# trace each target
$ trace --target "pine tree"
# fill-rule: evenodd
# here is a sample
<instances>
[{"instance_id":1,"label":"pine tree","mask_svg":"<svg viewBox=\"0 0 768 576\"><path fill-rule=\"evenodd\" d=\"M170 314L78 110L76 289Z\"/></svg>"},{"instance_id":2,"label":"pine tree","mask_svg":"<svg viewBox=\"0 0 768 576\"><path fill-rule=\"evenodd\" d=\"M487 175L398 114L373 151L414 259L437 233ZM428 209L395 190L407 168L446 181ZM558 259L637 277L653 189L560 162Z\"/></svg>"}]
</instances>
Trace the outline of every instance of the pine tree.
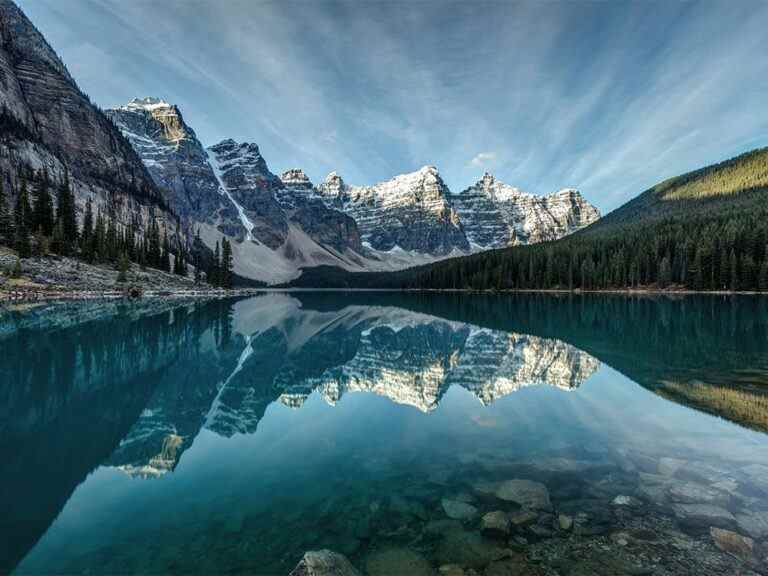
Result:
<instances>
[{"instance_id":1,"label":"pine tree","mask_svg":"<svg viewBox=\"0 0 768 576\"><path fill-rule=\"evenodd\" d=\"M758 283L758 288L763 291L768 291L768 255L767 253L760 269Z\"/></svg>"},{"instance_id":2,"label":"pine tree","mask_svg":"<svg viewBox=\"0 0 768 576\"><path fill-rule=\"evenodd\" d=\"M29 226L30 222L31 208L29 203L26 178L22 177L21 186L14 211L14 220L15 232L14 247L21 257L28 257L31 255L30 232Z\"/></svg>"},{"instance_id":3,"label":"pine tree","mask_svg":"<svg viewBox=\"0 0 768 576\"><path fill-rule=\"evenodd\" d=\"M117 278L117 283L123 283L127 282L127 273L130 267L130 262L126 253L122 252L119 259L118 264L118 270L119 272Z\"/></svg>"},{"instance_id":4,"label":"pine tree","mask_svg":"<svg viewBox=\"0 0 768 576\"><path fill-rule=\"evenodd\" d=\"M210 285L216 287L220 286L220 277L219 273L220 261L220 254L219 243L217 240L216 244L213 257L209 265L207 276L207 280Z\"/></svg>"},{"instance_id":5,"label":"pine tree","mask_svg":"<svg viewBox=\"0 0 768 576\"><path fill-rule=\"evenodd\" d=\"M81 239L81 252L83 257L87 262L92 263L94 259L93 245L92 240L94 232L94 223L92 201L89 197L86 203Z\"/></svg>"},{"instance_id":6,"label":"pine tree","mask_svg":"<svg viewBox=\"0 0 768 576\"><path fill-rule=\"evenodd\" d=\"M166 272L171 272L170 255L170 245L168 236L167 229L164 232L161 260L159 268Z\"/></svg>"},{"instance_id":7,"label":"pine tree","mask_svg":"<svg viewBox=\"0 0 768 576\"><path fill-rule=\"evenodd\" d=\"M731 291L735 291L739 289L738 261L736 254L734 249L732 248L730 252L729 262L730 274L730 281L729 288Z\"/></svg>"},{"instance_id":8,"label":"pine tree","mask_svg":"<svg viewBox=\"0 0 768 576\"><path fill-rule=\"evenodd\" d=\"M54 212L53 203L49 189L49 183L47 171L42 171L36 190L34 198L33 215L33 228L34 232L39 232L43 235L49 237L53 234L54 222Z\"/></svg>"},{"instance_id":9,"label":"pine tree","mask_svg":"<svg viewBox=\"0 0 768 576\"><path fill-rule=\"evenodd\" d=\"M668 255L664 257L661 262L659 270L659 276L658 280L660 287L665 288L670 284L672 275L672 271Z\"/></svg>"},{"instance_id":10,"label":"pine tree","mask_svg":"<svg viewBox=\"0 0 768 576\"><path fill-rule=\"evenodd\" d=\"M146 265L155 268L160 268L161 257L162 255L159 231L156 221L151 217L147 232L147 237L145 242L146 246Z\"/></svg>"},{"instance_id":11,"label":"pine tree","mask_svg":"<svg viewBox=\"0 0 768 576\"><path fill-rule=\"evenodd\" d=\"M63 237L63 248L62 253L65 255L70 255L75 253L78 242L78 231L74 198L71 191L68 175L65 175L65 178L60 187L57 198L56 220L60 224Z\"/></svg>"},{"instance_id":12,"label":"pine tree","mask_svg":"<svg viewBox=\"0 0 768 576\"><path fill-rule=\"evenodd\" d=\"M106 235L106 231L104 219L100 211L97 214L96 222L91 240L91 252L93 256L93 262L102 262L106 260L106 245L105 241Z\"/></svg>"},{"instance_id":13,"label":"pine tree","mask_svg":"<svg viewBox=\"0 0 768 576\"><path fill-rule=\"evenodd\" d=\"M0 245L12 245L14 237L13 222L9 208L3 184L3 177L0 173Z\"/></svg>"},{"instance_id":14,"label":"pine tree","mask_svg":"<svg viewBox=\"0 0 768 576\"><path fill-rule=\"evenodd\" d=\"M220 285L224 288L228 289L232 287L232 271L233 267L231 245L227 238L222 238L222 247L220 271Z\"/></svg>"}]
</instances>

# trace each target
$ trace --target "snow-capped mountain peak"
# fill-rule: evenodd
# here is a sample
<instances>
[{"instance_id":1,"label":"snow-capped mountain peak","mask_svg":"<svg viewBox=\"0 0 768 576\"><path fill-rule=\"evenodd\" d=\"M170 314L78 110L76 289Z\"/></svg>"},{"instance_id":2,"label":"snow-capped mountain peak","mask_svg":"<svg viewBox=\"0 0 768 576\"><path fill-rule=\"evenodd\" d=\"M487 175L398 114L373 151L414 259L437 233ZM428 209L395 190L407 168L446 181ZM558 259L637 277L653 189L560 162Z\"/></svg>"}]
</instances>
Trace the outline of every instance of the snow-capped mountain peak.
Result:
<instances>
[{"instance_id":1,"label":"snow-capped mountain peak","mask_svg":"<svg viewBox=\"0 0 768 576\"><path fill-rule=\"evenodd\" d=\"M138 109L150 111L172 107L172 105L166 101L162 99L154 97L146 97L142 98L133 98L127 105L119 107L123 109Z\"/></svg>"}]
</instances>

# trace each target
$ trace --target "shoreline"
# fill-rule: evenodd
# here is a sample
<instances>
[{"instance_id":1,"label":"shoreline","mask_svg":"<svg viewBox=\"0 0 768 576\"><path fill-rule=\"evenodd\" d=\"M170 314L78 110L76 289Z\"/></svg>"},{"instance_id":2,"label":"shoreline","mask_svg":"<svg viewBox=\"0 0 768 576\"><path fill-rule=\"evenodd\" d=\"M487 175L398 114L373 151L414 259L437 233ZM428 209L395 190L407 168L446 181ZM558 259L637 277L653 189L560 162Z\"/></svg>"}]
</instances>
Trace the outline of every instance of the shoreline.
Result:
<instances>
[{"instance_id":1,"label":"shoreline","mask_svg":"<svg viewBox=\"0 0 768 576\"><path fill-rule=\"evenodd\" d=\"M549 289L503 290L447 289L354 288L266 287L249 287L226 290L222 289L190 289L144 290L140 297L129 297L124 290L51 290L22 290L0 291L0 304L15 303L61 301L113 300L114 299L139 300L151 298L237 297L269 292L281 293L306 292L348 293L353 292L427 294L468 294L505 296L519 294L542 294L579 296L584 295L662 296L690 296L699 295L722 296L768 296L768 291L703 291L676 289L631 289L585 290Z\"/></svg>"}]
</instances>

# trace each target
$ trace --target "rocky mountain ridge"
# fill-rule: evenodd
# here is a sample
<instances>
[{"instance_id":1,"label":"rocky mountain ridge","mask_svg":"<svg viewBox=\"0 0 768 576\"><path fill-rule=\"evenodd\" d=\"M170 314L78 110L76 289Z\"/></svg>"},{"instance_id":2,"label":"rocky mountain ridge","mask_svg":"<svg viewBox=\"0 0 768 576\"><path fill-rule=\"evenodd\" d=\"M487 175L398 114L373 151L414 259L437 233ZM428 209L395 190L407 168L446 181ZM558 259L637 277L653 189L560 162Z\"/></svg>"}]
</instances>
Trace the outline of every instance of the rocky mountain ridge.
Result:
<instances>
[{"instance_id":1,"label":"rocky mountain ridge","mask_svg":"<svg viewBox=\"0 0 768 576\"><path fill-rule=\"evenodd\" d=\"M452 193L433 165L369 186L349 185L334 171L316 186L300 168L288 169L279 177L271 172L256 143L238 143L230 138L205 149L182 117L178 107L158 98L142 98L106 112L137 150L158 184L169 191L171 207L197 224L204 242L212 249L223 234L233 240L236 273L271 283L287 282L299 276L303 268L324 265L335 266L350 271L382 271L395 270L482 250L555 239L588 225L600 215L576 190L567 189L545 197L524 193L485 175L477 184L458 194Z\"/></svg>"}]
</instances>

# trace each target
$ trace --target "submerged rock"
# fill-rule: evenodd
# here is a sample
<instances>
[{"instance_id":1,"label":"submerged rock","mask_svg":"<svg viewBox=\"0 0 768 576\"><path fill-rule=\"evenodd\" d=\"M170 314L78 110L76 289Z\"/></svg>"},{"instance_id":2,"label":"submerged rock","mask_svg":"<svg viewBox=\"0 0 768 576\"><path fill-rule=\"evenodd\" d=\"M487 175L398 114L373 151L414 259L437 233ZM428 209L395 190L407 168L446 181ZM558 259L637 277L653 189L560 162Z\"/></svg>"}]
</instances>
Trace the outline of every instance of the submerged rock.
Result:
<instances>
[{"instance_id":1,"label":"submerged rock","mask_svg":"<svg viewBox=\"0 0 768 576\"><path fill-rule=\"evenodd\" d=\"M544 510L550 510L551 506L548 489L545 485L539 482L521 479L514 479L502 483L495 491L496 497L502 500L514 502L525 508Z\"/></svg>"},{"instance_id":2,"label":"submerged rock","mask_svg":"<svg viewBox=\"0 0 768 576\"><path fill-rule=\"evenodd\" d=\"M635 498L631 496L623 495L618 495L613 499L612 503L614 506L635 507L640 506L641 502Z\"/></svg>"},{"instance_id":3,"label":"submerged rock","mask_svg":"<svg viewBox=\"0 0 768 576\"><path fill-rule=\"evenodd\" d=\"M289 576L360 576L360 574L352 565L347 558L342 555L327 549L306 552L301 560L291 572Z\"/></svg>"},{"instance_id":4,"label":"submerged rock","mask_svg":"<svg viewBox=\"0 0 768 576\"><path fill-rule=\"evenodd\" d=\"M523 526L531 524L535 522L538 518L538 514L530 510L523 509L518 511L514 513L509 517L512 524L516 526Z\"/></svg>"},{"instance_id":5,"label":"submerged rock","mask_svg":"<svg viewBox=\"0 0 768 576\"><path fill-rule=\"evenodd\" d=\"M751 560L753 557L754 541L750 538L728 530L712 527L710 533L716 546L724 552L745 560Z\"/></svg>"},{"instance_id":6,"label":"submerged rock","mask_svg":"<svg viewBox=\"0 0 768 576\"><path fill-rule=\"evenodd\" d=\"M443 498L441 503L444 511L449 518L457 520L470 520L476 516L478 512L476 507L463 501L448 499Z\"/></svg>"},{"instance_id":7,"label":"submerged rock","mask_svg":"<svg viewBox=\"0 0 768 576\"><path fill-rule=\"evenodd\" d=\"M390 576L394 575L411 576L427 576L435 574L430 564L423 556L412 550L405 548L391 548L391 549L375 552L368 557L366 564L367 574L370 576Z\"/></svg>"},{"instance_id":8,"label":"submerged rock","mask_svg":"<svg viewBox=\"0 0 768 576\"><path fill-rule=\"evenodd\" d=\"M761 539L768 536L768 511L748 511L742 514L737 514L736 518L739 529L745 532L754 538Z\"/></svg>"},{"instance_id":9,"label":"submerged rock","mask_svg":"<svg viewBox=\"0 0 768 576\"><path fill-rule=\"evenodd\" d=\"M659 460L658 467L658 471L659 475L670 477L673 476L682 468L687 464L686 460L668 457L664 457Z\"/></svg>"},{"instance_id":10,"label":"submerged rock","mask_svg":"<svg viewBox=\"0 0 768 576\"><path fill-rule=\"evenodd\" d=\"M481 531L488 536L497 537L503 537L508 535L510 531L510 520L506 513L502 511L493 511L484 515L481 520Z\"/></svg>"},{"instance_id":11,"label":"submerged rock","mask_svg":"<svg viewBox=\"0 0 768 576\"><path fill-rule=\"evenodd\" d=\"M438 571L440 576L465 576L466 573L462 567L456 564L446 564L439 567Z\"/></svg>"},{"instance_id":12,"label":"submerged rock","mask_svg":"<svg viewBox=\"0 0 768 576\"><path fill-rule=\"evenodd\" d=\"M558 525L561 530L567 531L572 528L574 522L572 517L561 513L558 517Z\"/></svg>"},{"instance_id":13,"label":"submerged rock","mask_svg":"<svg viewBox=\"0 0 768 576\"><path fill-rule=\"evenodd\" d=\"M712 526L716 527L725 528L734 527L736 519L729 511L721 507L709 504L678 504L673 506L673 510L681 525L696 529L706 529Z\"/></svg>"},{"instance_id":14,"label":"submerged rock","mask_svg":"<svg viewBox=\"0 0 768 576\"><path fill-rule=\"evenodd\" d=\"M685 482L672 486L669 490L670 499L676 502L691 503L725 504L731 499L728 494L694 482Z\"/></svg>"},{"instance_id":15,"label":"submerged rock","mask_svg":"<svg viewBox=\"0 0 768 576\"><path fill-rule=\"evenodd\" d=\"M482 538L479 532L472 532L462 531L448 533L436 550L436 559L441 564L457 564L467 568L483 568L491 562L504 557L504 551L499 547L490 543Z\"/></svg>"}]
</instances>

